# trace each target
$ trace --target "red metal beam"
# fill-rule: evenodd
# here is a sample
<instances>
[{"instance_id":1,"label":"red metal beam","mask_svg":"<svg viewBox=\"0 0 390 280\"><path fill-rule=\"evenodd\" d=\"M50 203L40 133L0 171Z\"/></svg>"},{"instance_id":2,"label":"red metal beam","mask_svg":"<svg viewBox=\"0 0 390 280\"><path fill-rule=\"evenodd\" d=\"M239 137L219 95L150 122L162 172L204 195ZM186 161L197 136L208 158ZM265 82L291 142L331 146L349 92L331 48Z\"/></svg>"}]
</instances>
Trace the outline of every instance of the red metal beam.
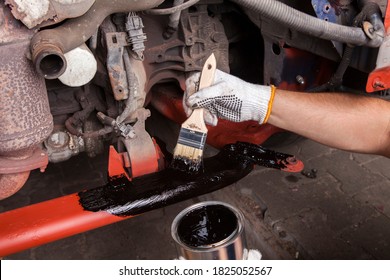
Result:
<instances>
[{"instance_id":1,"label":"red metal beam","mask_svg":"<svg viewBox=\"0 0 390 280\"><path fill-rule=\"evenodd\" d=\"M0 256L4 256L70 236L129 218L134 216L121 216L113 215L105 211L88 211L83 208L79 201L80 197L78 193L73 194L40 203L9 211L0 214ZM124 174L124 155L116 153L115 149L111 148L109 160L109 175L113 177ZM296 172L303 170L303 165L301 161L295 159L295 157L288 157L283 164L288 166L282 170L290 172ZM251 171L247 167L244 171L240 169L237 175L240 179ZM162 195L165 204L167 200L166 195Z\"/></svg>"},{"instance_id":2,"label":"red metal beam","mask_svg":"<svg viewBox=\"0 0 390 280\"><path fill-rule=\"evenodd\" d=\"M79 195L77 193L69 195L5 212L0 214L0 256L5 256L34 247L100 227L132 217L119 217L103 211L97 212L85 211L79 203ZM122 174L126 174L124 168L123 155L116 152L114 148L110 147L108 172L109 176L117 176Z\"/></svg>"},{"instance_id":3,"label":"red metal beam","mask_svg":"<svg viewBox=\"0 0 390 280\"><path fill-rule=\"evenodd\" d=\"M95 212L85 211L79 203L79 198L77 194L73 194L36 204L13 210L0 214L0 256L5 256L63 238L123 220L130 217L120 217L104 212Z\"/></svg>"}]
</instances>

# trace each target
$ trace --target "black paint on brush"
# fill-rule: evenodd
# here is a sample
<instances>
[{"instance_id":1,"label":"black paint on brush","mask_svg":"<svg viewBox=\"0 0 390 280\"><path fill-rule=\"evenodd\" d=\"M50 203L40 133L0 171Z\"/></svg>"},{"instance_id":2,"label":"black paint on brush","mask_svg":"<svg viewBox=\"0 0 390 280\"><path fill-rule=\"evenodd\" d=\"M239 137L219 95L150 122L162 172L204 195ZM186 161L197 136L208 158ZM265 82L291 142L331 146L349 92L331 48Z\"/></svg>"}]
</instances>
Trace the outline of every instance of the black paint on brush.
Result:
<instances>
[{"instance_id":1,"label":"black paint on brush","mask_svg":"<svg viewBox=\"0 0 390 280\"><path fill-rule=\"evenodd\" d=\"M104 210L114 215L123 216L137 215L151 210L163 207L194 197L211 192L232 184L247 175L253 168L254 164L280 169L285 168L283 161L292 155L277 153L253 144L241 142L225 146L216 156L204 159L204 165L202 170L195 174L181 171L173 168L168 168L159 172L135 178L130 182L125 176L109 178L109 182L105 185L78 193L80 202L84 210L96 212ZM166 157L172 159L171 154Z\"/></svg>"},{"instance_id":2,"label":"black paint on brush","mask_svg":"<svg viewBox=\"0 0 390 280\"><path fill-rule=\"evenodd\" d=\"M200 157L197 159L193 159L188 157L182 156L175 156L172 161L169 168L173 169L190 174L198 174L201 167L202 162L202 158Z\"/></svg>"}]
</instances>

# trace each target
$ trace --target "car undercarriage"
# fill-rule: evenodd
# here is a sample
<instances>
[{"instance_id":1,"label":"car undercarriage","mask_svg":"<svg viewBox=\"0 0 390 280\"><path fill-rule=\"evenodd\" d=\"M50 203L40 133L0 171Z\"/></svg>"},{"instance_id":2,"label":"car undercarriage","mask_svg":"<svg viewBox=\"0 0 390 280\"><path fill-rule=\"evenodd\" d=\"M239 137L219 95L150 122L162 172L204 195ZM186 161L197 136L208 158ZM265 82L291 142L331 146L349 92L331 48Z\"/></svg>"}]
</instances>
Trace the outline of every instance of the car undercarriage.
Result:
<instances>
[{"instance_id":1,"label":"car undercarriage","mask_svg":"<svg viewBox=\"0 0 390 280\"><path fill-rule=\"evenodd\" d=\"M84 219L77 230L67 232L63 227L46 239L32 244L12 244L0 248L0 255L5 255L120 220L202 194L207 184L209 192L228 185L249 173L255 165L295 172L302 170L304 164L293 156L271 151L260 146L267 140L282 129L268 124L261 125L253 121L233 123L221 119L216 127L209 127L207 144L221 151L204 162L204 174L182 177L170 169L171 147L178 135L171 135L170 140L163 140L146 123L152 113L180 125L187 118L182 103L186 78L193 72L200 71L211 52L216 56L217 68L252 83L275 86L282 89L310 92L343 92L357 94L369 94L379 98L388 98L390 85L387 30L389 26L387 1L379 0L280 1L220 0L179 0L169 1L89 0L69 1L57 0L35 1L6 0L0 4L0 119L0 199L6 199L21 190L32 170L40 169L43 173L47 165L65 161L84 152L91 158L110 149L110 160L108 168L109 183L90 192L80 189L79 193L54 200L39 208L15 209L23 213L42 213L57 206L58 211L51 220L82 218L88 220L88 213L93 213L94 225L83 227ZM22 228L6 228L3 241L8 240L17 232L28 232L28 227L45 226L36 224L37 216L33 216ZM15 218L16 212L0 213L0 221L10 225ZM58 207L69 210L69 216L64 216ZM190 184L196 188L181 188ZM149 201L157 195L160 200Z\"/></svg>"}]
</instances>

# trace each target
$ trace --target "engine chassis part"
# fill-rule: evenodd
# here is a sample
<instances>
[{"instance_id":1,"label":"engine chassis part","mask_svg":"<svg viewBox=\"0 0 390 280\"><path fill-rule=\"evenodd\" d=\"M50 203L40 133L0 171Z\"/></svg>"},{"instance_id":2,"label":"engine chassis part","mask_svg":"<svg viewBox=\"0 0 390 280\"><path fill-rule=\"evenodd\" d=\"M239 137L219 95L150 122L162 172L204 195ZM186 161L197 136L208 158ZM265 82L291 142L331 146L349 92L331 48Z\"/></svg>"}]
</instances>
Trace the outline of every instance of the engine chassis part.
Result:
<instances>
[{"instance_id":1,"label":"engine chassis part","mask_svg":"<svg viewBox=\"0 0 390 280\"><path fill-rule=\"evenodd\" d=\"M376 67L369 75L366 85L366 91L370 93L376 91L386 90L390 88L390 28L390 5L388 4L387 6L384 23L386 32L384 42L379 49L377 60Z\"/></svg>"},{"instance_id":2,"label":"engine chassis part","mask_svg":"<svg viewBox=\"0 0 390 280\"><path fill-rule=\"evenodd\" d=\"M303 33L323 39L339 41L345 43L360 46L378 47L382 44L384 35L384 29L383 24L376 30L373 29L371 34L367 34L365 30L361 28L345 26L336 24L326 21L320 19L299 11L279 1L265 0L261 2L250 0L232 0L236 3L261 14L261 15L275 23L288 26Z\"/></svg>"},{"instance_id":3,"label":"engine chassis part","mask_svg":"<svg viewBox=\"0 0 390 280\"><path fill-rule=\"evenodd\" d=\"M32 67L31 63L24 55L28 48L28 40L21 42L17 42L10 46L9 44L0 46L0 54L2 67L0 71L0 78L2 85L2 93L0 96L0 113L2 120L0 123L0 155L3 155L31 147L40 143L49 135L53 127L53 123L48 101L45 83L41 77L38 77Z\"/></svg>"},{"instance_id":4,"label":"engine chassis part","mask_svg":"<svg viewBox=\"0 0 390 280\"><path fill-rule=\"evenodd\" d=\"M53 123L50 111L44 79L37 76L31 63L25 55L28 50L29 42L33 33L14 19L9 10L4 4L0 4L0 17L4 19L0 23L0 36L2 44L0 46L0 77L2 93L0 96L0 115L2 119L0 123L0 155L2 155L31 147L40 143L48 136L52 129Z\"/></svg>"},{"instance_id":5,"label":"engine chassis part","mask_svg":"<svg viewBox=\"0 0 390 280\"><path fill-rule=\"evenodd\" d=\"M176 79L184 86L184 77L183 73L201 70L206 60L211 53L215 53L217 64L217 68L225 72L229 72L229 65L228 56L229 46L223 26L219 19L210 17L207 10L207 5L196 5L191 12L186 10L181 12L179 27L177 31L168 38L164 38L165 25L162 18L149 16L147 15L142 18L145 26L144 31L148 36L148 41L145 42L146 46L145 55L145 67L149 80L147 91L158 82L170 79Z\"/></svg>"},{"instance_id":6,"label":"engine chassis part","mask_svg":"<svg viewBox=\"0 0 390 280\"><path fill-rule=\"evenodd\" d=\"M28 50L29 43L34 31L29 31L26 27L20 24L11 14L3 1L0 5L0 62L1 66L0 71L1 90L0 99L0 114L1 118L0 127L0 160L3 165L0 172L0 200L8 197L20 189L27 179L31 170L37 168L44 168L46 158L42 161L39 153L37 158L35 152L38 146L50 133L53 127L53 122L50 110L44 79L36 75L32 65L25 55ZM7 168L7 163L12 163L12 167Z\"/></svg>"},{"instance_id":7,"label":"engine chassis part","mask_svg":"<svg viewBox=\"0 0 390 280\"><path fill-rule=\"evenodd\" d=\"M21 159L10 158L0 157L0 174L14 174L16 173L30 171L36 169L40 169L43 173L46 168L48 164L48 156L46 152L41 149L42 148L37 147L32 153L30 157L25 158Z\"/></svg>"},{"instance_id":8,"label":"engine chassis part","mask_svg":"<svg viewBox=\"0 0 390 280\"><path fill-rule=\"evenodd\" d=\"M119 151L128 152L125 154L126 158L125 164L130 178L132 178L159 171L163 167L159 163L161 157L158 149L155 143L145 129L145 121L150 115L150 111L146 109L142 108L136 111L135 116L137 120L133 127L134 131L134 137L131 138L119 137Z\"/></svg>"},{"instance_id":9,"label":"engine chassis part","mask_svg":"<svg viewBox=\"0 0 390 280\"><path fill-rule=\"evenodd\" d=\"M107 66L108 74L113 92L114 96L116 100L124 100L128 98L129 94L129 85L127 79L126 69L125 68L123 59L124 51L124 47L130 45L127 41L127 34L124 32L110 32L105 34L106 43L107 49Z\"/></svg>"},{"instance_id":10,"label":"engine chassis part","mask_svg":"<svg viewBox=\"0 0 390 280\"><path fill-rule=\"evenodd\" d=\"M95 0L81 0L77 1L55 0L22 1L12 0L7 0L4 2L12 7L12 12L15 18L20 20L30 29L38 26L46 26L61 22L65 19L79 17L89 10L90 7L94 4ZM38 6L37 10L32 8L33 5Z\"/></svg>"},{"instance_id":11,"label":"engine chassis part","mask_svg":"<svg viewBox=\"0 0 390 280\"><path fill-rule=\"evenodd\" d=\"M48 79L54 79L63 74L66 68L66 60L63 54L81 45L93 35L106 17L115 13L144 10L152 8L161 4L164 0L145 0L141 1L117 0L100 0L95 2L87 12L83 16L69 20L56 28L43 30L35 34L31 41L31 56L36 69L39 74ZM50 65L56 64L56 67L46 67L46 62L50 62Z\"/></svg>"},{"instance_id":12,"label":"engine chassis part","mask_svg":"<svg viewBox=\"0 0 390 280\"><path fill-rule=\"evenodd\" d=\"M279 169L289 172L300 172L303 168L303 163L290 155L275 152L247 143L238 143L226 146L222 152L216 156L205 160L205 169L209 172L191 177L171 169L167 169L160 172L136 178L130 180L124 169L124 157L111 146L109 160L109 181L107 185L88 190L6 212L0 214L0 222L2 226L0 230L0 257L37 246L125 219L193 197L213 191L229 185L249 174L256 164L267 167Z\"/></svg>"}]
</instances>

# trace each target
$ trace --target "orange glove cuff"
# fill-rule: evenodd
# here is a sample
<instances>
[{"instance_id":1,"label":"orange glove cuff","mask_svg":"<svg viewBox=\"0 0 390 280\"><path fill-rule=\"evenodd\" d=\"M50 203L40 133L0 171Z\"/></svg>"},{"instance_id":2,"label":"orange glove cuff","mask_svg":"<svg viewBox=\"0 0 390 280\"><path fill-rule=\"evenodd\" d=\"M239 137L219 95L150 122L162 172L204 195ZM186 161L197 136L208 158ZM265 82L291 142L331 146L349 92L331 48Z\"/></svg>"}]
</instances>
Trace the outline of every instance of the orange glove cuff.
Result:
<instances>
[{"instance_id":1,"label":"orange glove cuff","mask_svg":"<svg viewBox=\"0 0 390 280\"><path fill-rule=\"evenodd\" d=\"M276 87L272 85L270 86L271 88L271 94L266 115L262 124L268 123L267 122L270 116L273 104L275 94L276 90Z\"/></svg>"}]
</instances>

